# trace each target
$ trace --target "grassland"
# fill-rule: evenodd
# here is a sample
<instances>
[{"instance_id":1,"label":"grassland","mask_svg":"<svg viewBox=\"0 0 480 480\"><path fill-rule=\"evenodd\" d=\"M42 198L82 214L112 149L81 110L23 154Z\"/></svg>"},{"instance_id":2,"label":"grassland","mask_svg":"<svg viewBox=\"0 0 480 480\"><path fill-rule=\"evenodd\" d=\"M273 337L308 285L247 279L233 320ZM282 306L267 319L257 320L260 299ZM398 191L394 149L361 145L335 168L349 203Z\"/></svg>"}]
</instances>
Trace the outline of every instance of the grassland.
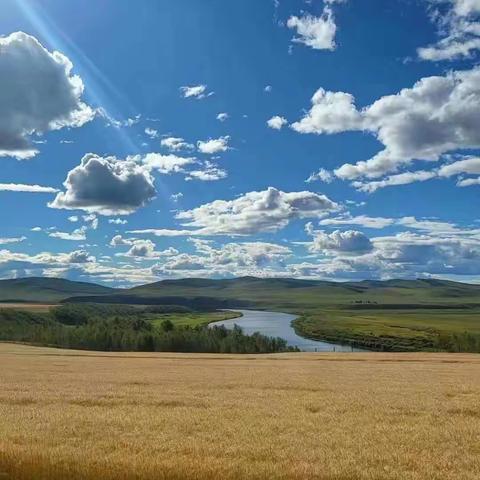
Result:
<instances>
[{"instance_id":1,"label":"grassland","mask_svg":"<svg viewBox=\"0 0 480 480\"><path fill-rule=\"evenodd\" d=\"M18 303L4 302L0 302L0 309L10 309L27 311L38 312L47 312L58 305L54 304L30 303Z\"/></svg>"},{"instance_id":2,"label":"grassland","mask_svg":"<svg viewBox=\"0 0 480 480\"><path fill-rule=\"evenodd\" d=\"M376 350L401 351L412 351L441 349L440 341L456 335L462 335L466 332L476 337L480 337L480 308L412 308L408 309L398 308L374 308L364 305L367 308L355 309L348 307L328 307L306 312L294 322L295 330L301 335L312 338L329 340L333 342L344 343Z\"/></svg>"},{"instance_id":3,"label":"grassland","mask_svg":"<svg viewBox=\"0 0 480 480\"><path fill-rule=\"evenodd\" d=\"M175 326L182 327L190 327L203 326L213 322L225 320L239 317L241 314L237 312L227 311L217 311L219 312L183 313L162 314L156 315L152 314L150 322L157 327L161 326L163 322L168 321L172 322Z\"/></svg>"},{"instance_id":4,"label":"grassland","mask_svg":"<svg viewBox=\"0 0 480 480\"><path fill-rule=\"evenodd\" d=\"M0 344L0 478L20 480L187 480L220 479L421 480L477 480L480 475L480 447L478 441L480 429L480 356L474 355L365 353L361 354L291 354L259 356L173 354L131 354L83 352Z\"/></svg>"}]
</instances>

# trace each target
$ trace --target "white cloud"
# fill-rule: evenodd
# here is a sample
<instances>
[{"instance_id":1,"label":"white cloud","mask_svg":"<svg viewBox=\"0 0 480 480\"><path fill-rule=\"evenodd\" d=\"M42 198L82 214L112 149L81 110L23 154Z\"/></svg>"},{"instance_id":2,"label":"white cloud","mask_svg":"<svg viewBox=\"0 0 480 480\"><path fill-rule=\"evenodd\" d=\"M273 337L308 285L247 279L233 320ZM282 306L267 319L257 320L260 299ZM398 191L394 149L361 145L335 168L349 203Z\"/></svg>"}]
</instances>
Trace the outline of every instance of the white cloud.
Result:
<instances>
[{"instance_id":1,"label":"white cloud","mask_svg":"<svg viewBox=\"0 0 480 480\"><path fill-rule=\"evenodd\" d=\"M129 246L131 248L125 253L116 254L119 256L123 256L139 258L159 258L177 255L179 252L175 249L171 247L162 251L156 251L156 244L150 240L130 238L125 238L120 235L115 235L110 242L111 247Z\"/></svg>"},{"instance_id":2,"label":"white cloud","mask_svg":"<svg viewBox=\"0 0 480 480\"><path fill-rule=\"evenodd\" d=\"M0 119L0 156L11 156L21 159L29 158L39 153L30 142L31 135L41 135L46 132L67 127L78 127L93 119L95 112L81 100L84 88L81 77L71 74L73 66L70 60L58 51L50 52L41 45L36 38L21 32L16 32L0 39Z\"/></svg>"},{"instance_id":3,"label":"white cloud","mask_svg":"<svg viewBox=\"0 0 480 480\"><path fill-rule=\"evenodd\" d=\"M188 181L192 180L209 181L217 181L226 178L227 174L226 170L219 168L214 162L206 161L201 164L202 167L203 168L189 171L185 179Z\"/></svg>"},{"instance_id":4,"label":"white cloud","mask_svg":"<svg viewBox=\"0 0 480 480\"><path fill-rule=\"evenodd\" d=\"M460 149L474 149L480 146L480 69L477 67L471 70L450 72L443 76L423 78L412 87L401 90L398 94L382 97L371 105L359 111L354 105L353 97L342 92L326 92L321 88L312 99L313 106L303 119L291 126L300 133L333 133L350 130L365 130L375 135L386 148L369 160L343 165L334 172L339 178L352 180L360 177L377 178L389 172L393 172L415 160L437 161L443 154Z\"/></svg>"},{"instance_id":5,"label":"white cloud","mask_svg":"<svg viewBox=\"0 0 480 480\"><path fill-rule=\"evenodd\" d=\"M182 192L178 192L176 193L171 195L170 198L174 203L176 203L184 196Z\"/></svg>"},{"instance_id":6,"label":"white cloud","mask_svg":"<svg viewBox=\"0 0 480 480\"><path fill-rule=\"evenodd\" d=\"M211 241L192 239L196 251L195 255L183 253L172 257L166 262L155 267L157 274L172 276L215 276L226 277L252 275L261 276L273 276L278 268L282 269L287 258L291 256L291 251L288 247L271 243L259 242L229 243L216 247Z\"/></svg>"},{"instance_id":7,"label":"white cloud","mask_svg":"<svg viewBox=\"0 0 480 480\"><path fill-rule=\"evenodd\" d=\"M440 36L442 37L438 42L428 46L419 48L417 52L421 59L429 61L435 61L452 60L464 58L472 58L480 49L480 4L479 0L429 0L430 3L438 5L450 5L446 13L435 10L431 16L432 20L437 23Z\"/></svg>"},{"instance_id":8,"label":"white cloud","mask_svg":"<svg viewBox=\"0 0 480 480\"><path fill-rule=\"evenodd\" d=\"M152 139L158 138L159 134L157 130L150 127L146 127L144 131L147 136Z\"/></svg>"},{"instance_id":9,"label":"white cloud","mask_svg":"<svg viewBox=\"0 0 480 480\"><path fill-rule=\"evenodd\" d=\"M180 157L174 154L164 155L157 153L147 153L143 158L139 156L131 157L133 159L138 162L142 161L147 168L156 170L163 174L180 173L185 172L185 167L196 162L194 158L190 158Z\"/></svg>"},{"instance_id":10,"label":"white cloud","mask_svg":"<svg viewBox=\"0 0 480 480\"><path fill-rule=\"evenodd\" d=\"M317 181L321 181L325 183L330 183L333 181L334 177L332 173L326 169L320 168L317 172L313 173L309 176L305 182L307 183L311 183Z\"/></svg>"},{"instance_id":11,"label":"white cloud","mask_svg":"<svg viewBox=\"0 0 480 480\"><path fill-rule=\"evenodd\" d=\"M86 240L86 233L87 229L85 226L80 228L76 229L72 232L53 231L48 233L48 236L54 238L65 240L74 241L81 241Z\"/></svg>"},{"instance_id":12,"label":"white cloud","mask_svg":"<svg viewBox=\"0 0 480 480\"><path fill-rule=\"evenodd\" d=\"M207 92L207 85L197 85L195 86L186 86L180 87L180 92L184 98L189 98L202 99L207 97L213 95L213 92Z\"/></svg>"},{"instance_id":13,"label":"white cloud","mask_svg":"<svg viewBox=\"0 0 480 480\"><path fill-rule=\"evenodd\" d=\"M184 226L196 227L204 234L247 235L262 232L274 232L286 227L291 220L307 218L319 218L330 212L338 210L339 206L324 195L306 191L285 193L270 186L267 190L259 192L250 192L231 201L219 200L203 205L192 210L179 212L176 217L184 222Z\"/></svg>"},{"instance_id":14,"label":"white cloud","mask_svg":"<svg viewBox=\"0 0 480 480\"><path fill-rule=\"evenodd\" d=\"M312 106L310 111L298 122L292 123L292 128L296 131L300 133L331 134L345 131L362 129L363 121L361 114L356 108L354 102L354 98L351 94L343 92L330 92L321 88L316 91L311 100Z\"/></svg>"},{"instance_id":15,"label":"white cloud","mask_svg":"<svg viewBox=\"0 0 480 480\"><path fill-rule=\"evenodd\" d=\"M161 140L161 146L168 148L171 151L190 150L194 149L194 145L186 142L183 138L179 137L166 137Z\"/></svg>"},{"instance_id":16,"label":"white cloud","mask_svg":"<svg viewBox=\"0 0 480 480\"><path fill-rule=\"evenodd\" d=\"M27 238L24 236L20 237L16 237L4 238L0 238L0 245L23 242Z\"/></svg>"},{"instance_id":17,"label":"white cloud","mask_svg":"<svg viewBox=\"0 0 480 480\"><path fill-rule=\"evenodd\" d=\"M216 139L211 139L204 141L197 141L197 147L200 152L206 154L213 154L227 151L229 148L228 143L231 137L227 136L223 136Z\"/></svg>"},{"instance_id":18,"label":"white cloud","mask_svg":"<svg viewBox=\"0 0 480 480\"><path fill-rule=\"evenodd\" d=\"M382 229L395 223L394 219L382 217L371 217L364 215L357 216L353 217L350 215L345 215L339 217L333 218L329 218L321 220L319 224L323 226L357 225L365 228L378 229Z\"/></svg>"},{"instance_id":19,"label":"white cloud","mask_svg":"<svg viewBox=\"0 0 480 480\"><path fill-rule=\"evenodd\" d=\"M328 233L324 231L314 230L312 224L310 223L306 225L306 232L313 236L313 240L309 246L309 250L312 252L323 252L323 253L331 251L340 252L347 254L357 254L370 252L373 248L373 244L370 240L364 233L354 230L343 231L337 230L331 233Z\"/></svg>"},{"instance_id":20,"label":"white cloud","mask_svg":"<svg viewBox=\"0 0 480 480\"><path fill-rule=\"evenodd\" d=\"M185 236L202 235L198 231L194 230L174 229L139 229L135 230L127 231L127 233L132 234L144 234L153 235L159 237L178 237Z\"/></svg>"},{"instance_id":21,"label":"white cloud","mask_svg":"<svg viewBox=\"0 0 480 480\"><path fill-rule=\"evenodd\" d=\"M302 17L292 16L287 20L287 27L296 30L297 36L292 39L293 42L300 43L317 50L333 50L336 48L335 39L337 28L332 11L330 7L325 7L321 16L317 17L307 14L303 15Z\"/></svg>"},{"instance_id":22,"label":"white cloud","mask_svg":"<svg viewBox=\"0 0 480 480\"><path fill-rule=\"evenodd\" d=\"M284 117L278 116L272 116L267 122L268 127L276 130L280 130L283 126L287 124L289 122Z\"/></svg>"},{"instance_id":23,"label":"white cloud","mask_svg":"<svg viewBox=\"0 0 480 480\"><path fill-rule=\"evenodd\" d=\"M4 183L0 183L0 191L22 192L37 193L57 193L59 190L55 188L36 185L16 184L10 183L6 184Z\"/></svg>"},{"instance_id":24,"label":"white cloud","mask_svg":"<svg viewBox=\"0 0 480 480\"><path fill-rule=\"evenodd\" d=\"M480 185L480 177L476 177L478 178L474 178L464 179L457 182L457 186L462 187L466 187L471 186Z\"/></svg>"},{"instance_id":25,"label":"white cloud","mask_svg":"<svg viewBox=\"0 0 480 480\"><path fill-rule=\"evenodd\" d=\"M120 160L115 157L103 157L90 153L83 157L80 164L69 172L64 183L65 191L58 193L55 199L48 205L52 208L67 209L78 209L103 215L130 214L146 204L153 199L156 193L152 177L145 167L132 160Z\"/></svg>"},{"instance_id":26,"label":"white cloud","mask_svg":"<svg viewBox=\"0 0 480 480\"><path fill-rule=\"evenodd\" d=\"M225 112L221 113L219 113L216 117L216 119L222 122L226 121L229 117L229 114Z\"/></svg>"},{"instance_id":27,"label":"white cloud","mask_svg":"<svg viewBox=\"0 0 480 480\"><path fill-rule=\"evenodd\" d=\"M124 225L128 223L128 221L124 219L118 218L110 218L108 221L109 224L120 225Z\"/></svg>"},{"instance_id":28,"label":"white cloud","mask_svg":"<svg viewBox=\"0 0 480 480\"><path fill-rule=\"evenodd\" d=\"M170 248L160 252L155 250L156 246L152 241L148 240L133 240L131 244L132 246L125 255L130 257L151 258L155 258L166 257L176 255L179 253L177 250L171 247Z\"/></svg>"},{"instance_id":29,"label":"white cloud","mask_svg":"<svg viewBox=\"0 0 480 480\"><path fill-rule=\"evenodd\" d=\"M426 171L406 172L389 176L382 180L378 181L362 182L358 181L351 184L360 191L369 193L373 193L379 189L391 186L396 186L410 184L416 182L422 182L437 177L437 172L433 170L431 171Z\"/></svg>"},{"instance_id":30,"label":"white cloud","mask_svg":"<svg viewBox=\"0 0 480 480\"><path fill-rule=\"evenodd\" d=\"M480 157L468 157L461 160L456 161L452 163L442 166L439 170L438 175L446 177L450 177L454 175L465 174L480 174Z\"/></svg>"}]
</instances>

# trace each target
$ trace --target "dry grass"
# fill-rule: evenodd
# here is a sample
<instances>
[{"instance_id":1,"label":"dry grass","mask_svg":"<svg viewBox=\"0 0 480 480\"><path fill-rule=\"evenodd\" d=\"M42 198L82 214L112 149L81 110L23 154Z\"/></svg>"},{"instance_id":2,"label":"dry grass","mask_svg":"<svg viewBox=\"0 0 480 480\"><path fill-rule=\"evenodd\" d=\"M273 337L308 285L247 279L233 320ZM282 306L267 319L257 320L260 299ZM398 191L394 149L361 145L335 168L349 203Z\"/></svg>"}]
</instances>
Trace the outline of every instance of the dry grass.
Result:
<instances>
[{"instance_id":1,"label":"dry grass","mask_svg":"<svg viewBox=\"0 0 480 480\"><path fill-rule=\"evenodd\" d=\"M37 312L44 312L48 311L54 307L59 306L55 304L46 304L24 303L6 303L0 302L0 309L8 309L23 310L27 310Z\"/></svg>"},{"instance_id":2,"label":"dry grass","mask_svg":"<svg viewBox=\"0 0 480 480\"><path fill-rule=\"evenodd\" d=\"M323 479L333 480L374 479L463 480L480 478L480 356L435 354L296 354L261 356L234 356L175 354L108 354L67 351L3 344L0 351L0 478L30 480L277 479Z\"/></svg>"}]
</instances>

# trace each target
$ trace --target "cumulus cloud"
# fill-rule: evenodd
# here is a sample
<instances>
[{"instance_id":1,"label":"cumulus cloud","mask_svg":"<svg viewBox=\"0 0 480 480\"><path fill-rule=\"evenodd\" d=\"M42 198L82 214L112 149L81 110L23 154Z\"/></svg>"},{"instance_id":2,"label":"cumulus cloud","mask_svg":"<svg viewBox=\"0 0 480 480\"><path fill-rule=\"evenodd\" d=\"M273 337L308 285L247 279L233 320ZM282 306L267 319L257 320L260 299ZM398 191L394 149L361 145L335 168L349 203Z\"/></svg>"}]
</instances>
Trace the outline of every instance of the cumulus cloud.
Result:
<instances>
[{"instance_id":1,"label":"cumulus cloud","mask_svg":"<svg viewBox=\"0 0 480 480\"><path fill-rule=\"evenodd\" d=\"M65 191L58 193L56 198L48 205L52 208L67 209L71 210L80 209L92 213L97 213L103 215L130 214L146 204L155 197L155 189L151 175L145 167L132 160L120 160L115 157L103 157L90 153L83 157L80 164L69 172L64 183Z\"/></svg>"},{"instance_id":2,"label":"cumulus cloud","mask_svg":"<svg viewBox=\"0 0 480 480\"><path fill-rule=\"evenodd\" d=\"M286 193L270 186L267 190L258 192L250 192L231 201L219 200L203 205L192 210L179 212L176 217L184 222L184 226L195 227L205 234L247 235L262 232L275 232L287 226L290 221L305 218L320 218L328 213L340 209L337 204L324 195L306 191Z\"/></svg>"},{"instance_id":3,"label":"cumulus cloud","mask_svg":"<svg viewBox=\"0 0 480 480\"><path fill-rule=\"evenodd\" d=\"M79 264L93 262L95 261L95 257L91 255L85 250L79 250L69 253L66 259L67 263Z\"/></svg>"},{"instance_id":4,"label":"cumulus cloud","mask_svg":"<svg viewBox=\"0 0 480 480\"><path fill-rule=\"evenodd\" d=\"M148 240L143 240L137 239L132 241L131 247L125 255L130 257L147 258L158 258L160 257L177 255L179 252L175 249L171 247L163 251L155 251L156 246L152 241Z\"/></svg>"},{"instance_id":5,"label":"cumulus cloud","mask_svg":"<svg viewBox=\"0 0 480 480\"><path fill-rule=\"evenodd\" d=\"M151 259L176 255L180 252L172 247L162 251L157 251L155 243L147 239L125 238L121 235L115 235L110 242L110 246L115 247L128 246L131 248L125 253L116 255L130 257Z\"/></svg>"},{"instance_id":6,"label":"cumulus cloud","mask_svg":"<svg viewBox=\"0 0 480 480\"><path fill-rule=\"evenodd\" d=\"M86 240L86 235L87 229L84 225L83 227L76 229L72 232L52 231L48 233L48 236L54 238L65 240L74 241L81 241Z\"/></svg>"},{"instance_id":7,"label":"cumulus cloud","mask_svg":"<svg viewBox=\"0 0 480 480\"><path fill-rule=\"evenodd\" d=\"M313 106L303 119L293 124L292 128L301 133L334 133L350 130L365 130L375 135L385 148L369 160L343 165L334 172L339 178L351 180L361 177L378 178L389 172L393 172L415 160L437 161L444 154L460 149L474 149L480 147L480 67L471 70L450 72L443 76L426 77L422 79L411 88L405 88L397 94L383 97L364 109L358 110L351 95L341 92L326 92L322 89L318 90L312 99Z\"/></svg>"},{"instance_id":8,"label":"cumulus cloud","mask_svg":"<svg viewBox=\"0 0 480 480\"><path fill-rule=\"evenodd\" d=\"M58 51L50 52L34 37L21 32L16 32L0 39L0 152L0 156L11 156L21 159L29 158L39 153L31 144L31 136L66 127L78 127L93 119L95 112L81 100L83 94L84 86L80 77L71 73L73 66L70 60Z\"/></svg>"},{"instance_id":9,"label":"cumulus cloud","mask_svg":"<svg viewBox=\"0 0 480 480\"><path fill-rule=\"evenodd\" d=\"M333 181L334 177L332 173L325 169L321 168L316 172L312 173L307 179L305 182L307 183L311 183L317 181L321 181L325 183L330 183Z\"/></svg>"},{"instance_id":10,"label":"cumulus cloud","mask_svg":"<svg viewBox=\"0 0 480 480\"><path fill-rule=\"evenodd\" d=\"M431 16L432 20L436 23L441 37L439 41L426 47L422 47L417 50L418 54L421 59L429 61L449 61L461 58L472 58L480 49L480 4L479 0L428 0L433 5L438 5L447 8L446 12L434 9Z\"/></svg>"},{"instance_id":11,"label":"cumulus cloud","mask_svg":"<svg viewBox=\"0 0 480 480\"><path fill-rule=\"evenodd\" d=\"M457 186L461 187L465 187L477 185L480 185L480 177L476 177L478 178L472 178L460 180L457 182Z\"/></svg>"},{"instance_id":12,"label":"cumulus cloud","mask_svg":"<svg viewBox=\"0 0 480 480\"><path fill-rule=\"evenodd\" d=\"M320 50L333 50L336 48L335 39L337 28L331 7L325 7L321 16L317 17L306 13L302 17L292 16L287 20L287 27L296 30L297 36L292 39L293 42L303 44L313 49Z\"/></svg>"},{"instance_id":13,"label":"cumulus cloud","mask_svg":"<svg viewBox=\"0 0 480 480\"><path fill-rule=\"evenodd\" d=\"M138 156L130 158L138 162L142 161L147 168L156 170L163 174L180 173L185 172L185 167L194 163L195 163L195 158L190 158L180 157L174 154L164 155L157 153L147 153L143 158Z\"/></svg>"},{"instance_id":14,"label":"cumulus cloud","mask_svg":"<svg viewBox=\"0 0 480 480\"><path fill-rule=\"evenodd\" d=\"M440 168L438 174L444 177L450 177L454 175L465 174L480 174L480 157L468 157L461 160L456 161L445 165Z\"/></svg>"},{"instance_id":15,"label":"cumulus cloud","mask_svg":"<svg viewBox=\"0 0 480 480\"><path fill-rule=\"evenodd\" d=\"M144 131L147 136L152 139L158 138L159 134L157 130L150 127L146 127Z\"/></svg>"},{"instance_id":16,"label":"cumulus cloud","mask_svg":"<svg viewBox=\"0 0 480 480\"><path fill-rule=\"evenodd\" d=\"M221 137L197 142L197 147L200 152L206 154L213 154L227 151L229 148L228 143L231 137L227 136L223 136Z\"/></svg>"},{"instance_id":17,"label":"cumulus cloud","mask_svg":"<svg viewBox=\"0 0 480 480\"><path fill-rule=\"evenodd\" d=\"M187 142L181 137L166 137L161 140L161 146L168 148L171 151L190 150L194 149L194 145Z\"/></svg>"},{"instance_id":18,"label":"cumulus cloud","mask_svg":"<svg viewBox=\"0 0 480 480\"><path fill-rule=\"evenodd\" d=\"M263 276L272 276L285 266L285 260L291 256L291 251L288 247L272 243L258 242L230 243L218 246L207 240L192 239L196 252L195 254L182 253L171 257L167 262L158 265L154 268L158 274L172 276L215 276L226 277L250 275Z\"/></svg>"},{"instance_id":19,"label":"cumulus cloud","mask_svg":"<svg viewBox=\"0 0 480 480\"><path fill-rule=\"evenodd\" d=\"M279 116L272 116L267 122L268 127L276 130L280 130L282 127L288 123L287 119L283 117Z\"/></svg>"},{"instance_id":20,"label":"cumulus cloud","mask_svg":"<svg viewBox=\"0 0 480 480\"><path fill-rule=\"evenodd\" d=\"M330 134L353 130L362 129L363 121L361 114L356 108L354 101L354 97L350 94L343 92L330 92L321 88L316 91L311 100L312 106L309 112L298 122L292 123L292 128L300 133Z\"/></svg>"},{"instance_id":21,"label":"cumulus cloud","mask_svg":"<svg viewBox=\"0 0 480 480\"><path fill-rule=\"evenodd\" d=\"M188 181L192 180L209 181L217 181L223 179L227 177L227 171L219 167L214 162L207 161L200 164L201 168L193 170L190 170L185 178Z\"/></svg>"},{"instance_id":22,"label":"cumulus cloud","mask_svg":"<svg viewBox=\"0 0 480 480\"><path fill-rule=\"evenodd\" d=\"M309 250L312 252L329 252L327 251L341 252L347 254L359 254L369 252L373 249L373 245L369 238L364 233L354 230L350 230L344 231L336 230L332 233L328 233L324 231L314 230L310 222L306 227L306 232L313 236L313 240L309 246Z\"/></svg>"}]
</instances>

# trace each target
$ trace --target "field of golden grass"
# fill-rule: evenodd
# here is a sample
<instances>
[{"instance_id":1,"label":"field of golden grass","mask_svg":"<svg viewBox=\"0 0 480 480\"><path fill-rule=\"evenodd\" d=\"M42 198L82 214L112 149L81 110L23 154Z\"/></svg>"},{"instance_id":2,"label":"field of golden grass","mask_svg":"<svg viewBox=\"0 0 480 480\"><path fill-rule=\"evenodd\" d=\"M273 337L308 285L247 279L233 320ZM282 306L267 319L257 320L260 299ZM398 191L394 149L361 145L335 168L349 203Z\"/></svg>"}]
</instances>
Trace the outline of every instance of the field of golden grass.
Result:
<instances>
[{"instance_id":1,"label":"field of golden grass","mask_svg":"<svg viewBox=\"0 0 480 480\"><path fill-rule=\"evenodd\" d=\"M471 480L480 478L480 355L358 353L354 354L291 354L259 356L173 354L123 354L69 351L4 344L0 344L0 479L5 480L123 480L286 479L352 480L357 479Z\"/></svg>"}]
</instances>

